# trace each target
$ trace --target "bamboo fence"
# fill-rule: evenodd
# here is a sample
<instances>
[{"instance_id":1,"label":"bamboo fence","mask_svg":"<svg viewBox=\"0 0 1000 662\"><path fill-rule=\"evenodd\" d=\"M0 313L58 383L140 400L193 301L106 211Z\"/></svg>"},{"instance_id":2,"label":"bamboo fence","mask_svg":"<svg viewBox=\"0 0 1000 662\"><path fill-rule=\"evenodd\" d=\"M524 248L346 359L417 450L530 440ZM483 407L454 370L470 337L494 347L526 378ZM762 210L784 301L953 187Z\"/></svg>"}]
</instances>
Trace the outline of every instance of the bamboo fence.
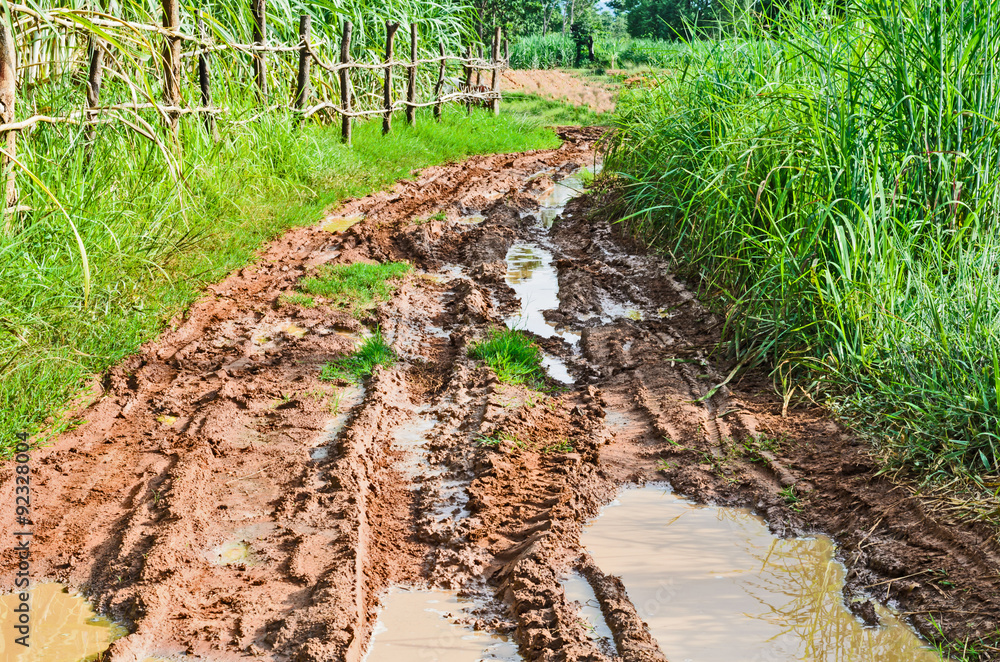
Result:
<instances>
[{"instance_id":1,"label":"bamboo fence","mask_svg":"<svg viewBox=\"0 0 1000 662\"><path fill-rule=\"evenodd\" d=\"M409 25L409 58L398 58L394 44L400 25L386 21L384 57L377 61L352 60L352 23L342 21L338 60L322 58L312 34L311 16L301 15L298 27L299 42L290 45L269 40L266 0L249 0L253 16L252 44L220 38L220 30L209 28L213 20L198 13L186 22L194 26L193 35L183 32L180 0L162 0L163 26L131 21L96 10L59 8L42 12L21 4L9 4L12 30L0 19L0 144L6 181L7 209L17 207L16 154L17 138L44 124L81 125L88 143L96 139L95 126L116 122L157 142L161 131L177 146L181 117L200 116L206 130L216 141L219 135L218 122L228 111L212 104L213 59L225 54L250 60L260 112L245 122L254 121L267 113L285 109L304 118L339 116L343 141L351 146L354 119L381 117L383 133L390 133L394 112L404 110L407 123L414 125L418 108L432 107L434 118L440 120L444 103L484 106L499 115L501 72L507 67L509 47L497 27L492 39L490 59L484 59L481 44L476 57L470 44L464 56L447 53L443 40L434 57L419 57L419 30L417 24ZM19 94L44 81L73 75L86 78L79 106L69 112L50 114L37 112L17 121ZM136 66L136 58L122 58L120 46L125 42L149 53L145 61L159 81L159 93L131 82L128 69ZM108 77L125 83L130 91L131 101L102 104L102 87ZM432 95L418 101L418 70L436 64L436 76L426 71L424 79L433 80ZM273 100L281 94L268 87L287 70L292 96L285 102ZM394 70L405 69L405 92L393 79ZM159 119L160 129L139 114L149 110ZM448 67L461 67L463 78L447 77ZM480 82L483 71L493 73L489 86ZM194 88L194 93L185 102L184 85Z\"/></svg>"}]
</instances>

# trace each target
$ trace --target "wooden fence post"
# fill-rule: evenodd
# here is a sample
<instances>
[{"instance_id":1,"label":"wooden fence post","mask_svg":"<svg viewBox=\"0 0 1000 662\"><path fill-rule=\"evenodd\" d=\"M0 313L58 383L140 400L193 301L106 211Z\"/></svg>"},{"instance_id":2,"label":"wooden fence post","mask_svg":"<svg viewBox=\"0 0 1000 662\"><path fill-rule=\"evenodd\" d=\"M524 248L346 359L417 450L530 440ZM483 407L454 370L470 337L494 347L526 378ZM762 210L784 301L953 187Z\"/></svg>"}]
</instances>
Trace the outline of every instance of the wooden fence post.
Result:
<instances>
[{"instance_id":1,"label":"wooden fence post","mask_svg":"<svg viewBox=\"0 0 1000 662\"><path fill-rule=\"evenodd\" d=\"M408 72L406 118L409 125L416 126L416 109L414 105L416 102L416 82L418 51L417 47L418 41L418 29L416 24L412 23L410 27L410 45L411 65Z\"/></svg>"},{"instance_id":2,"label":"wooden fence post","mask_svg":"<svg viewBox=\"0 0 1000 662\"><path fill-rule=\"evenodd\" d=\"M0 16L0 123L10 123L15 120L17 77L17 64L14 38L7 26L5 11ZM16 143L17 133L9 130L6 134L5 154L2 159L2 165L7 174L4 211L6 231L10 232L12 228L12 217L18 201L18 195L16 185L16 167L12 160L16 157Z\"/></svg>"},{"instance_id":3,"label":"wooden fence post","mask_svg":"<svg viewBox=\"0 0 1000 662\"><path fill-rule=\"evenodd\" d=\"M203 52L199 53L198 68L202 107L207 110L204 117L206 129L213 141L218 142L219 138L215 115L211 110L212 100L209 56L208 52L203 50L208 46L202 45ZM197 14L197 31L202 42L208 43L208 30L203 18L202 12L199 10Z\"/></svg>"},{"instance_id":4,"label":"wooden fence post","mask_svg":"<svg viewBox=\"0 0 1000 662\"><path fill-rule=\"evenodd\" d=\"M100 93L103 76L104 49L100 38L92 35L91 39L89 71L86 92L88 107L93 110L99 105ZM92 124L85 131L85 140L91 147L96 138L96 130ZM88 116L88 121L94 117Z\"/></svg>"},{"instance_id":5,"label":"wooden fence post","mask_svg":"<svg viewBox=\"0 0 1000 662\"><path fill-rule=\"evenodd\" d=\"M352 143L352 118L349 114L351 110L351 102L349 69L345 66L340 71L340 89L341 107L346 112L342 116L342 139L345 144L350 147ZM340 61L342 65L348 65L350 58L350 47L352 27L351 21L344 21Z\"/></svg>"},{"instance_id":6,"label":"wooden fence post","mask_svg":"<svg viewBox=\"0 0 1000 662\"><path fill-rule=\"evenodd\" d=\"M499 116L500 110L500 101L499 97L500 81L500 58L501 29L498 25L496 28L492 46L492 63L493 65L491 90L493 94L491 101L491 106L494 116Z\"/></svg>"},{"instance_id":7,"label":"wooden fence post","mask_svg":"<svg viewBox=\"0 0 1000 662\"><path fill-rule=\"evenodd\" d=\"M472 66L473 50L471 43L467 49L467 62L465 67L466 73L465 89L466 95L466 99L467 113L471 113L472 105L472 98L469 96L472 92L473 68Z\"/></svg>"},{"instance_id":8,"label":"wooden fence post","mask_svg":"<svg viewBox=\"0 0 1000 662\"><path fill-rule=\"evenodd\" d=\"M26 73L27 82L34 83L41 79L41 44L42 42L40 33L41 27L41 20L37 18L33 25L35 30L33 34L30 47L29 68Z\"/></svg>"},{"instance_id":9,"label":"wooden fence post","mask_svg":"<svg viewBox=\"0 0 1000 662\"><path fill-rule=\"evenodd\" d=\"M481 84L481 71L479 67L475 67L475 88L477 92ZM481 61L484 56L484 52L482 43L477 44L477 59Z\"/></svg>"},{"instance_id":10,"label":"wooden fence post","mask_svg":"<svg viewBox=\"0 0 1000 662\"><path fill-rule=\"evenodd\" d=\"M180 37L167 37L163 53L164 81L164 100L166 105L170 107L178 107L180 103L181 42ZM173 32L179 32L180 23L179 4L178 0L162 0L164 28ZM172 111L169 115L169 126L172 136L176 141L178 137L179 123L179 114Z\"/></svg>"},{"instance_id":11,"label":"wooden fence post","mask_svg":"<svg viewBox=\"0 0 1000 662\"><path fill-rule=\"evenodd\" d=\"M267 36L266 15L266 0L252 0L252 8L254 24L253 29L254 46L261 48L265 45ZM268 90L265 54L262 50L254 51L254 74L261 101L266 101Z\"/></svg>"},{"instance_id":12,"label":"wooden fence post","mask_svg":"<svg viewBox=\"0 0 1000 662\"><path fill-rule=\"evenodd\" d=\"M300 16L299 34L301 42L298 73L296 99L295 104L298 109L303 109L305 105L309 94L310 82L310 69L311 61L310 48L309 44L311 37L311 17L305 13Z\"/></svg>"},{"instance_id":13,"label":"wooden fence post","mask_svg":"<svg viewBox=\"0 0 1000 662\"><path fill-rule=\"evenodd\" d=\"M391 131L392 99L392 72L393 44L394 36L399 27L398 23L390 23L386 21L387 36L386 41L386 61L384 91L384 107L383 126L382 131L384 136Z\"/></svg>"},{"instance_id":14,"label":"wooden fence post","mask_svg":"<svg viewBox=\"0 0 1000 662\"><path fill-rule=\"evenodd\" d=\"M509 39L505 38L503 42L504 66L505 68L509 68Z\"/></svg>"},{"instance_id":15,"label":"wooden fence post","mask_svg":"<svg viewBox=\"0 0 1000 662\"><path fill-rule=\"evenodd\" d=\"M445 45L443 41L439 43L440 60L439 75L435 88L434 95L437 102L434 107L433 115L436 121L440 121L442 116L442 99L444 80L446 69L446 64Z\"/></svg>"}]
</instances>

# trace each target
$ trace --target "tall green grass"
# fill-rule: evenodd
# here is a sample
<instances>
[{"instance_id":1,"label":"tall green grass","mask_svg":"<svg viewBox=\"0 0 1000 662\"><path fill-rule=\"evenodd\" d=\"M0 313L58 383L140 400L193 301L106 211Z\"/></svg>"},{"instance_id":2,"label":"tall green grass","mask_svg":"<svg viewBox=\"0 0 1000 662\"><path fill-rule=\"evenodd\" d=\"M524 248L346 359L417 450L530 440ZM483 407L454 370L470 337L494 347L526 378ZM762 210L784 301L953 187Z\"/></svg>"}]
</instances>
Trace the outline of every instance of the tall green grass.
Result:
<instances>
[{"instance_id":1,"label":"tall green grass","mask_svg":"<svg viewBox=\"0 0 1000 662\"><path fill-rule=\"evenodd\" d=\"M824 397L860 429L870 432L891 463L930 476L968 475L985 484L1000 471L1000 188L1000 1L976 0L945 4L930 0L850 0L843 12L835 4L793 5L766 29L748 22L728 38L688 51L689 65L654 89L623 93L607 170L619 172L621 214L633 228L684 262L728 312L727 340L736 354L767 359L786 390L796 383L812 397Z\"/></svg>"}]
</instances>

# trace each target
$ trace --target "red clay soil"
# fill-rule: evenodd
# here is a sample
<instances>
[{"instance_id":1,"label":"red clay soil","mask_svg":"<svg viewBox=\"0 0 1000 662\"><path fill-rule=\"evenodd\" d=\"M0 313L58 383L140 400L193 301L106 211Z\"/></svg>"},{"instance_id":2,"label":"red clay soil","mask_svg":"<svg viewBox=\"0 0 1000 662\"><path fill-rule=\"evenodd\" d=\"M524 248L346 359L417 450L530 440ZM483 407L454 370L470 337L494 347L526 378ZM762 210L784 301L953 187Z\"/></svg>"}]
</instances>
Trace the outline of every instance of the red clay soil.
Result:
<instances>
[{"instance_id":1,"label":"red clay soil","mask_svg":"<svg viewBox=\"0 0 1000 662\"><path fill-rule=\"evenodd\" d=\"M393 583L457 588L484 604L475 626L514 636L524 660L665 661L619 581L602 572L579 545L581 527L626 484L668 479L677 492L706 502L752 506L780 534L830 533L850 574L845 599L862 618L877 619L868 600L892 600L925 637L939 637L934 621L952 641L996 637L1000 612L1000 554L995 529L929 514L918 498L881 476L863 446L818 410L797 408L782 417L782 403L759 373L713 391L728 367L709 360L721 322L673 277L665 260L636 246L592 210L589 196L574 200L550 232L536 223L537 197L563 176L593 162L598 130L565 129L560 150L477 157L459 165L430 168L394 190L347 203L336 216L364 215L364 221L339 234L316 227L293 230L265 250L258 261L216 285L161 337L105 376L76 429L34 454L35 576L81 588L100 612L122 622L132 633L113 644L108 658L121 662L184 654L203 660L360 661L371 636L381 593ZM490 370L468 356L468 345L504 320L520 304L504 278L506 252L515 241L542 241L557 259L560 306L546 317L583 333L579 353L559 339L537 339L547 352L564 358L577 383L548 393L500 383ZM281 299L321 265L408 259L415 267L392 298L360 321L324 302L307 309ZM319 380L321 366L351 351L362 325L380 327L401 359L393 368L379 369L353 400L350 386ZM578 569L592 585L616 640L613 652L590 639L559 581L567 569ZM431 420L419 463L402 441L418 419ZM4 549L0 589L13 589L15 557ZM0 470L0 500L14 498L13 467ZM237 563L221 563L226 544L245 553ZM802 499L793 509L780 493L791 486ZM638 314L615 316L623 306Z\"/></svg>"}]
</instances>

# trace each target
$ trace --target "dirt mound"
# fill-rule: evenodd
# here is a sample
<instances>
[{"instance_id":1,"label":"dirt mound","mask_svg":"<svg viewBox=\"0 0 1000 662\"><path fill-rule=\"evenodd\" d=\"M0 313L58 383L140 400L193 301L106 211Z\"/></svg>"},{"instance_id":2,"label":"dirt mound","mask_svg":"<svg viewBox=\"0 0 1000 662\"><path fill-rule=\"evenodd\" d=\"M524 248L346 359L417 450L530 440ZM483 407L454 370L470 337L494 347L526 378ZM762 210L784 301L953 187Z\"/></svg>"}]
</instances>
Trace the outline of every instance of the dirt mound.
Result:
<instances>
[{"instance_id":1,"label":"dirt mound","mask_svg":"<svg viewBox=\"0 0 1000 662\"><path fill-rule=\"evenodd\" d=\"M359 661L372 634L381 593L392 584L450 587L478 600L477 627L514 636L526 660L665 660L618 580L603 573L579 545L581 527L627 483L668 478L679 492L719 504L752 505L782 534L824 531L835 536L850 572L847 593L860 614L868 600L896 600L920 631L934 637L934 621L952 638L985 636L998 628L1000 555L991 529L929 515L918 500L877 474L862 447L817 410L793 410L783 419L782 404L759 374L719 388L730 366L709 358L721 325L670 273L667 263L618 235L606 219L588 214L589 198L574 200L549 232L536 223L537 197L594 156L595 131L565 130L566 144L558 150L474 158L460 165L429 169L391 191L350 202L336 213L365 219L340 234L314 227L294 230L268 248L258 262L218 284L168 333L107 375L95 403L79 415L80 425L50 448L35 451L35 575L82 587L100 611L124 622L132 633L112 646L113 661L186 654L207 660ZM493 372L468 356L468 346L520 305L504 278L504 255L514 241L541 240L543 233L558 273L559 307L545 316L579 334L580 353L558 338L538 339L549 354L563 360L577 383L547 394L498 382ZM416 267L391 299L362 321L324 306L301 307L281 298L320 265L404 259ZM358 387L319 380L320 367L354 349L362 326L379 326L401 359ZM592 640L559 579L570 568L589 579L614 637L614 651ZM0 492L13 503L13 470L0 471ZM0 587L13 588L14 572L5 569ZM6 549L3 568L15 568L13 551Z\"/></svg>"},{"instance_id":2,"label":"dirt mound","mask_svg":"<svg viewBox=\"0 0 1000 662\"><path fill-rule=\"evenodd\" d=\"M612 90L586 82L562 71L554 70L508 70L503 73L502 89L506 91L523 92L566 102L579 107L585 106L597 113L604 113L614 110L616 102L616 95Z\"/></svg>"}]
</instances>

